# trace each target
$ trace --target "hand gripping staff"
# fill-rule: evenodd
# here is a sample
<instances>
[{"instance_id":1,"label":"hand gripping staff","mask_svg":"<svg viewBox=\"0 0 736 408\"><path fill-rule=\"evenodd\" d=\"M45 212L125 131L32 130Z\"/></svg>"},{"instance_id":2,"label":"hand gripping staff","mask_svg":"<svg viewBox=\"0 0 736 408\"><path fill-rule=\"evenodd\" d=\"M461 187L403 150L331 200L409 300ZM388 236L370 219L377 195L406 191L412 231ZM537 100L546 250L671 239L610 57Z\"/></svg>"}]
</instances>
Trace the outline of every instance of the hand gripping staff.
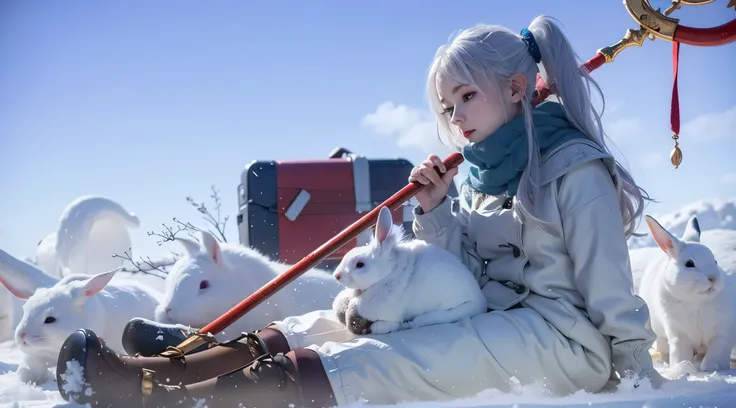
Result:
<instances>
[{"instance_id":1,"label":"hand gripping staff","mask_svg":"<svg viewBox=\"0 0 736 408\"><path fill-rule=\"evenodd\" d=\"M214 321L200 329L197 333L191 335L175 347L170 347L160 355L164 357L180 357L205 344L215 342L213 333L220 332L279 290L307 271L315 266L322 260L350 241L366 229L375 224L381 207L387 207L392 211L397 209L421 190L424 186L417 181L404 187L385 201L301 260L286 271L266 284ZM460 153L452 153L443 162L446 168L450 169L458 166L465 160ZM440 171L435 165L435 171Z\"/></svg>"},{"instance_id":2,"label":"hand gripping staff","mask_svg":"<svg viewBox=\"0 0 736 408\"><path fill-rule=\"evenodd\" d=\"M590 72L609 62L613 62L619 52L631 46L642 46L647 37L651 40L658 38L672 42L673 76L673 88L672 93L670 123L673 134L674 147L670 154L672 165L677 169L682 161L682 153L678 144L680 128L678 77L679 43L695 46L719 46L728 44L736 41L736 18L719 26L707 28L690 27L679 24L679 20L668 16L683 5L693 6L709 4L715 0L672 0L672 5L663 12L652 7L649 0L622 0L630 16L640 25L638 29L627 31L623 39L612 45L599 49L596 55L580 67L585 71ZM539 76L536 84L537 94L531 103L535 105L553 93ZM730 0L726 7L736 9L736 0Z\"/></svg>"}]
</instances>

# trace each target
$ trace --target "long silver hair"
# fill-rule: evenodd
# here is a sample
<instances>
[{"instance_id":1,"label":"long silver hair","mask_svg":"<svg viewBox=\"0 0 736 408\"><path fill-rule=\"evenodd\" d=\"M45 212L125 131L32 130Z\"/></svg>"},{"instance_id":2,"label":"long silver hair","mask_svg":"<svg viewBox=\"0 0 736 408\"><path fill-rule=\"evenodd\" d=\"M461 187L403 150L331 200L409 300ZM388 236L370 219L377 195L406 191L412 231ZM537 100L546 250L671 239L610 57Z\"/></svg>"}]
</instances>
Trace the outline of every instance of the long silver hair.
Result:
<instances>
[{"instance_id":1,"label":"long silver hair","mask_svg":"<svg viewBox=\"0 0 736 408\"><path fill-rule=\"evenodd\" d=\"M563 33L553 20L545 16L538 16L528 27L535 39L542 56L540 64L536 63L530 54L527 45L520 36L504 27L496 25L477 25L459 32L449 43L439 48L429 70L427 85L427 92L430 108L437 116L438 132L443 143L448 144L460 151L467 142L458 132L451 127L450 120L439 101L436 83L437 78L445 78L460 83L473 85L480 90L499 91L500 87L508 84L511 76L516 73L524 74L528 83L521 104L528 136L528 164L522 174L517 194L517 210L523 218L535 222L547 224L539 215L535 201L540 187L539 158L532 118L531 98L535 89L536 79L538 72L558 99L569 121L590 140L609 153L601 121L601 115L592 103L591 89L597 91L605 108L605 101L601 89L588 73L580 68L582 62ZM643 213L644 201L649 196L634 181L628 172L616 161L616 186L627 239L634 233L637 221Z\"/></svg>"}]
</instances>

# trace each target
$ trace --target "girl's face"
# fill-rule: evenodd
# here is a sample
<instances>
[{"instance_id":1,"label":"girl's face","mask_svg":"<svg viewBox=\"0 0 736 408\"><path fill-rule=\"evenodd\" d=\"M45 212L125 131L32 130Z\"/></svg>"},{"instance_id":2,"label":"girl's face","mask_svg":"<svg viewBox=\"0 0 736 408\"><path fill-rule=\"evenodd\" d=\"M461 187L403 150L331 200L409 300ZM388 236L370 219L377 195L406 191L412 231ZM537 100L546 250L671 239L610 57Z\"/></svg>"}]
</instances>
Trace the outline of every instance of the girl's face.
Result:
<instances>
[{"instance_id":1,"label":"girl's face","mask_svg":"<svg viewBox=\"0 0 736 408\"><path fill-rule=\"evenodd\" d=\"M472 85L462 84L450 79L439 77L436 81L439 100L451 124L457 128L457 132L470 142L478 143L485 139L518 114L520 110L518 92L512 92L511 82L506 86L502 85L481 90Z\"/></svg>"}]
</instances>

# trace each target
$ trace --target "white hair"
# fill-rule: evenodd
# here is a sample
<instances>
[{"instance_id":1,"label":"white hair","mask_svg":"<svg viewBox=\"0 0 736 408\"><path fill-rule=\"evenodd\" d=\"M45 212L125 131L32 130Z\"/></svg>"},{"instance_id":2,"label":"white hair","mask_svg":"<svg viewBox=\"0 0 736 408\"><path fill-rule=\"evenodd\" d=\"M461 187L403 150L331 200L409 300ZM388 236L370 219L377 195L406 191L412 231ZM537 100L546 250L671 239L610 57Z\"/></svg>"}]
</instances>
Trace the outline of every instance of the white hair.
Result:
<instances>
[{"instance_id":1,"label":"white hair","mask_svg":"<svg viewBox=\"0 0 736 408\"><path fill-rule=\"evenodd\" d=\"M448 44L439 47L429 71L427 89L430 107L437 117L438 132L443 145L446 140L459 151L468 142L451 128L449 118L439 100L436 79L443 78L474 86L481 90L495 88L499 93L499 87L508 84L513 73L521 73L527 78L527 85L521 104L528 137L528 163L522 174L517 193L517 211L526 219L543 224L548 224L538 216L535 200L540 186L539 157L532 119L531 99L535 90L536 79L538 72L549 88L557 97L570 123L606 152L610 152L604 140L604 133L601 123L601 113L597 112L591 100L591 87L597 91L605 107L605 100L599 87L586 70L580 68L582 63L563 32L547 16L538 16L528 27L535 39L541 54L541 63L535 63L526 44L519 35L502 26L492 25L478 25L462 31ZM643 214L644 199L649 198L645 191L638 187L627 171L616 161L615 185L617 190L627 239L635 232L637 219Z\"/></svg>"}]
</instances>

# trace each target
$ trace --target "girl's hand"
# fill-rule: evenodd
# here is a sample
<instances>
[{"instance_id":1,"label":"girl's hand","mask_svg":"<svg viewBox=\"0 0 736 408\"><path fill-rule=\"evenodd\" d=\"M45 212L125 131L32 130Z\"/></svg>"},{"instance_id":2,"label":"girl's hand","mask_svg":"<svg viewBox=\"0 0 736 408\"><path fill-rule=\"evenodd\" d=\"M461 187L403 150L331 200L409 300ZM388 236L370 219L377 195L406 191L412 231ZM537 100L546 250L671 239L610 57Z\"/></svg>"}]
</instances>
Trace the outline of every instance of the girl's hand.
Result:
<instances>
[{"instance_id":1,"label":"girl's hand","mask_svg":"<svg viewBox=\"0 0 736 408\"><path fill-rule=\"evenodd\" d=\"M429 212L440 204L446 196L453 178L458 172L458 168L454 167L448 171L445 167L441 158L436 155L430 155L426 160L412 170L409 179L409 183L418 182L426 186L419 192L415 196L422 209L425 213Z\"/></svg>"}]
</instances>

